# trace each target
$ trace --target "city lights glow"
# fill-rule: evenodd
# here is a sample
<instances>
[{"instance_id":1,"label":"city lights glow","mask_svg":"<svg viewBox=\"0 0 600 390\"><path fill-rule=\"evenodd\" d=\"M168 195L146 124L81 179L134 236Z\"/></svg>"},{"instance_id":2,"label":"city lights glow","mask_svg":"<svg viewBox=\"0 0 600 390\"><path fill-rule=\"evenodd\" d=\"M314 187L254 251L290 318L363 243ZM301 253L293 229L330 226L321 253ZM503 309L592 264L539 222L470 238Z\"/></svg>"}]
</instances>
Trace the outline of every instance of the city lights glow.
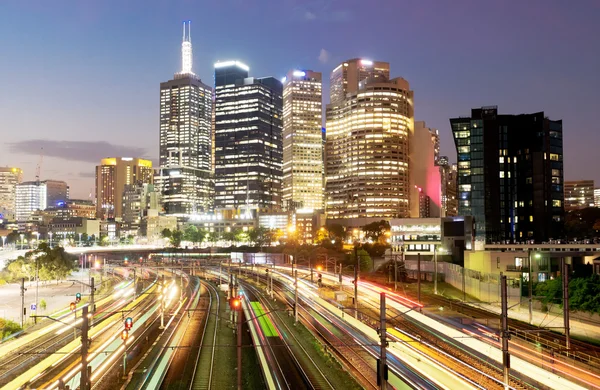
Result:
<instances>
[{"instance_id":1,"label":"city lights glow","mask_svg":"<svg viewBox=\"0 0 600 390\"><path fill-rule=\"evenodd\" d=\"M239 61L235 61L231 60L233 61L218 62L214 64L214 67L218 69L219 68L227 67L232 66L236 66L246 71L249 71L249 67L243 63Z\"/></svg>"}]
</instances>

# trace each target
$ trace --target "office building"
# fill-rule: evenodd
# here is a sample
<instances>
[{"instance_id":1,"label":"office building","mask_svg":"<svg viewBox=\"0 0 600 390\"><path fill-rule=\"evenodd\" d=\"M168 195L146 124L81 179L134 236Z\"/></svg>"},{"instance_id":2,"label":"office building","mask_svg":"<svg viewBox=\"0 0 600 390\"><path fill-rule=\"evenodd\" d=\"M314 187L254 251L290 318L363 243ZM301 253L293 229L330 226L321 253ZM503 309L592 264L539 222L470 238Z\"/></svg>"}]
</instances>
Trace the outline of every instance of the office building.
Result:
<instances>
[{"instance_id":1,"label":"office building","mask_svg":"<svg viewBox=\"0 0 600 390\"><path fill-rule=\"evenodd\" d=\"M283 100L283 186L282 190L283 206L288 210L294 210L298 208L323 209L323 175L324 167L323 163L322 120L322 82L321 73L308 70L291 70L284 79Z\"/></svg>"},{"instance_id":2,"label":"office building","mask_svg":"<svg viewBox=\"0 0 600 390\"><path fill-rule=\"evenodd\" d=\"M346 99L347 94L356 94L361 89L360 84L366 80L380 81L387 82L390 76L389 63L356 58L346 61L335 68L332 72L330 78L330 103L333 104Z\"/></svg>"},{"instance_id":3,"label":"office building","mask_svg":"<svg viewBox=\"0 0 600 390\"><path fill-rule=\"evenodd\" d=\"M16 185L16 220L20 222L29 221L34 211L43 210L50 206L54 207L68 201L69 189L65 181L47 180L45 181L35 181L23 182Z\"/></svg>"},{"instance_id":4,"label":"office building","mask_svg":"<svg viewBox=\"0 0 600 390\"><path fill-rule=\"evenodd\" d=\"M281 208L282 161L282 119L283 103L282 99L283 87L280 81L272 77L260 78L248 77L249 68L238 60L215 63L215 208L226 208L250 210L276 211Z\"/></svg>"},{"instance_id":5,"label":"office building","mask_svg":"<svg viewBox=\"0 0 600 390\"><path fill-rule=\"evenodd\" d=\"M594 186L594 180L581 180L577 181L565 181L564 186L564 205L565 211L575 210L590 207L595 207Z\"/></svg>"},{"instance_id":6,"label":"office building","mask_svg":"<svg viewBox=\"0 0 600 390\"><path fill-rule=\"evenodd\" d=\"M182 47L182 70L171 80L160 84L160 146L159 171L156 177L156 183L165 213L171 215L181 215L207 211L212 208L212 148L211 127L212 105L212 88L202 82L192 71L192 51L190 22L184 22L184 29Z\"/></svg>"},{"instance_id":7,"label":"office building","mask_svg":"<svg viewBox=\"0 0 600 390\"><path fill-rule=\"evenodd\" d=\"M6 221L6 220L10 221L15 220L16 202L16 187L22 180L22 171L20 168L12 167L0 167L0 219Z\"/></svg>"},{"instance_id":8,"label":"office building","mask_svg":"<svg viewBox=\"0 0 600 390\"><path fill-rule=\"evenodd\" d=\"M428 128L424 121L415 121L413 130L410 134L409 139L410 162L409 171L409 177L411 197L410 202L411 209L410 216L414 218L441 217L441 185L440 170L436 163L439 157L439 139L437 129Z\"/></svg>"},{"instance_id":9,"label":"office building","mask_svg":"<svg viewBox=\"0 0 600 390\"><path fill-rule=\"evenodd\" d=\"M96 205L97 217L101 219L116 218L122 218L123 193L127 185L142 183L153 183L153 174L152 161L137 158L123 157L103 158L100 165L96 166Z\"/></svg>"},{"instance_id":10,"label":"office building","mask_svg":"<svg viewBox=\"0 0 600 390\"><path fill-rule=\"evenodd\" d=\"M438 160L438 165L440 170L441 184L441 213L442 217L452 217L458 215L457 183L457 164L450 164L447 156L441 156Z\"/></svg>"},{"instance_id":11,"label":"office building","mask_svg":"<svg viewBox=\"0 0 600 390\"><path fill-rule=\"evenodd\" d=\"M159 193L155 191L155 187L153 184L143 183L135 183L137 184L126 185L123 194L123 213L122 215L123 229L128 231L132 234L137 234L143 217L147 215L147 210L152 209L158 211L160 206Z\"/></svg>"},{"instance_id":12,"label":"office building","mask_svg":"<svg viewBox=\"0 0 600 390\"><path fill-rule=\"evenodd\" d=\"M600 188L595 188L594 191L594 199L595 207L599 207L600 209Z\"/></svg>"},{"instance_id":13,"label":"office building","mask_svg":"<svg viewBox=\"0 0 600 390\"><path fill-rule=\"evenodd\" d=\"M409 160L409 138L414 126L413 105L413 94L404 78L388 79L390 64L356 59L344 62L334 69L331 78L332 103L326 108L326 204L327 218L345 224L360 218L395 218L408 217L410 213ZM341 97L339 91L345 92Z\"/></svg>"},{"instance_id":14,"label":"office building","mask_svg":"<svg viewBox=\"0 0 600 390\"><path fill-rule=\"evenodd\" d=\"M485 243L531 241L541 242L562 237L564 221L563 162L562 121L554 121L545 117L543 112L517 115L499 115L496 106L473 109L470 117L465 117L450 119L458 157L458 215L474 217L477 250Z\"/></svg>"}]
</instances>

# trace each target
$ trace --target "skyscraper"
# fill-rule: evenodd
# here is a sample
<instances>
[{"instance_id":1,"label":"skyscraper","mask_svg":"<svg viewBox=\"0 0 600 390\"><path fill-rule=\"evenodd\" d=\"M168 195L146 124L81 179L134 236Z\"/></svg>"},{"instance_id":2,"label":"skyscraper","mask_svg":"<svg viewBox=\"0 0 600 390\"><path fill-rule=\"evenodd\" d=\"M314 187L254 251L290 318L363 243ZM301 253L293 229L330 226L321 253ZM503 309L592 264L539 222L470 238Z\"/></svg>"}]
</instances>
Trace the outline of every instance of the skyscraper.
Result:
<instances>
[{"instance_id":1,"label":"skyscraper","mask_svg":"<svg viewBox=\"0 0 600 390\"><path fill-rule=\"evenodd\" d=\"M137 158L123 157L118 158L105 158L101 160L101 164L96 167L96 203L97 217L102 219L111 218L121 218L123 215L122 207L123 203L123 194L126 186L135 184L152 183L153 181L152 161Z\"/></svg>"},{"instance_id":2,"label":"skyscraper","mask_svg":"<svg viewBox=\"0 0 600 390\"><path fill-rule=\"evenodd\" d=\"M282 115L283 107L282 98L283 88L280 81L271 77L261 78L248 77L249 68L238 60L215 63L215 208L232 208L249 212L253 210L279 210L281 205L282 159Z\"/></svg>"},{"instance_id":3,"label":"skyscraper","mask_svg":"<svg viewBox=\"0 0 600 390\"><path fill-rule=\"evenodd\" d=\"M49 207L56 207L61 205L68 201L69 197L69 188L66 182L54 180L47 180L43 181L32 181L19 183L16 187L16 220L20 222L28 221L34 211L40 210L44 210Z\"/></svg>"},{"instance_id":4,"label":"skyscraper","mask_svg":"<svg viewBox=\"0 0 600 390\"><path fill-rule=\"evenodd\" d=\"M458 216L457 184L457 164L450 164L447 156L440 156L438 160L438 165L440 170L441 182L441 199L442 217Z\"/></svg>"},{"instance_id":5,"label":"skyscraper","mask_svg":"<svg viewBox=\"0 0 600 390\"><path fill-rule=\"evenodd\" d=\"M160 146L159 171L156 177L156 184L161 194L161 201L166 214L187 214L206 211L212 209L212 149L211 126L212 104L212 88L203 83L192 71L192 51L190 22L184 22L182 49L182 71L174 75L174 79L160 84Z\"/></svg>"},{"instance_id":6,"label":"skyscraper","mask_svg":"<svg viewBox=\"0 0 600 390\"><path fill-rule=\"evenodd\" d=\"M15 220L16 202L16 187L22 180L22 171L20 168L10 167L0 167L0 219L7 220Z\"/></svg>"},{"instance_id":7,"label":"skyscraper","mask_svg":"<svg viewBox=\"0 0 600 390\"><path fill-rule=\"evenodd\" d=\"M322 82L321 73L308 70L291 70L284 79L283 100L283 187L282 194L284 207L289 210L300 208L323 209L323 163L322 118Z\"/></svg>"},{"instance_id":8,"label":"skyscraper","mask_svg":"<svg viewBox=\"0 0 600 390\"><path fill-rule=\"evenodd\" d=\"M415 121L412 130L409 134L409 142L410 159L409 173L411 198L410 199L410 216L416 218L441 217L441 181L439 168L436 164L439 152L438 130L427 127L424 121Z\"/></svg>"},{"instance_id":9,"label":"skyscraper","mask_svg":"<svg viewBox=\"0 0 600 390\"><path fill-rule=\"evenodd\" d=\"M565 181L564 186L565 195L564 199L565 205L565 211L569 211L579 209L590 207L595 207L594 188L594 180L580 180L578 181Z\"/></svg>"},{"instance_id":10,"label":"skyscraper","mask_svg":"<svg viewBox=\"0 0 600 390\"><path fill-rule=\"evenodd\" d=\"M399 218L408 217L410 212L409 163L409 136L414 126L413 95L406 80L402 78L388 79L390 64L357 59L344 62L334 69L331 78L331 104L327 105L326 116L327 127L326 160L326 206L328 218L342 221L354 218Z\"/></svg>"},{"instance_id":11,"label":"skyscraper","mask_svg":"<svg viewBox=\"0 0 600 390\"><path fill-rule=\"evenodd\" d=\"M450 119L458 157L458 181L459 215L469 215L475 218L476 244L510 241L514 242L532 240L539 242L561 237L564 222L563 163L562 120L554 121L545 117L543 112L517 115L499 115L495 106L472 109L471 117Z\"/></svg>"}]
</instances>

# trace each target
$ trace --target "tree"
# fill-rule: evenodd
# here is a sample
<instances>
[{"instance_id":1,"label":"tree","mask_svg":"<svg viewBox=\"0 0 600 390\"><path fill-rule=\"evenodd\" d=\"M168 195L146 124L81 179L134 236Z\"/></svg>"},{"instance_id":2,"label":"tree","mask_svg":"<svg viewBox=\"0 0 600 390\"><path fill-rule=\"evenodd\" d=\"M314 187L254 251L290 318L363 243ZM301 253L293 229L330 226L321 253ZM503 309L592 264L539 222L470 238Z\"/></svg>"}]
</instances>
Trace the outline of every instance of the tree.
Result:
<instances>
[{"instance_id":1,"label":"tree","mask_svg":"<svg viewBox=\"0 0 600 390\"><path fill-rule=\"evenodd\" d=\"M186 241L194 243L196 242L198 231L197 227L194 225L188 224L185 228L183 234L183 240Z\"/></svg>"},{"instance_id":2,"label":"tree","mask_svg":"<svg viewBox=\"0 0 600 390\"><path fill-rule=\"evenodd\" d=\"M248 240L254 244L259 247L268 246L272 243L273 231L267 228L262 227L258 227L247 232Z\"/></svg>"},{"instance_id":3,"label":"tree","mask_svg":"<svg viewBox=\"0 0 600 390\"><path fill-rule=\"evenodd\" d=\"M360 248L356 251L359 258L360 264L360 268L361 272L371 272L373 268L373 262L370 255L366 250ZM350 264L355 265L356 263L356 259L353 250L350 255Z\"/></svg>"},{"instance_id":4,"label":"tree","mask_svg":"<svg viewBox=\"0 0 600 390\"><path fill-rule=\"evenodd\" d=\"M340 224L335 223L330 225L329 225L328 229L331 237L333 237L336 241L338 240L342 241L345 239L346 235L346 230L344 226Z\"/></svg>"},{"instance_id":5,"label":"tree","mask_svg":"<svg viewBox=\"0 0 600 390\"><path fill-rule=\"evenodd\" d=\"M362 229L366 237L371 239L374 242L378 242L386 233L390 231L390 226L389 222L385 220L380 221L371 223L363 226Z\"/></svg>"},{"instance_id":6,"label":"tree","mask_svg":"<svg viewBox=\"0 0 600 390\"><path fill-rule=\"evenodd\" d=\"M171 230L167 228L166 228L161 231L161 237L163 238L170 239L172 234Z\"/></svg>"},{"instance_id":7,"label":"tree","mask_svg":"<svg viewBox=\"0 0 600 390\"><path fill-rule=\"evenodd\" d=\"M221 239L221 235L219 232L213 231L215 232L208 232L207 237L208 242L209 242L214 245L217 242Z\"/></svg>"},{"instance_id":8,"label":"tree","mask_svg":"<svg viewBox=\"0 0 600 390\"><path fill-rule=\"evenodd\" d=\"M45 299L41 299L41 301L39 303L40 310L45 311L47 307L47 303Z\"/></svg>"},{"instance_id":9,"label":"tree","mask_svg":"<svg viewBox=\"0 0 600 390\"><path fill-rule=\"evenodd\" d=\"M171 232L170 237L170 241L171 245L175 248L179 248L181 244L181 242L183 238L183 232L179 230L176 230Z\"/></svg>"},{"instance_id":10,"label":"tree","mask_svg":"<svg viewBox=\"0 0 600 390\"><path fill-rule=\"evenodd\" d=\"M319 244L323 243L324 241L328 241L330 240L329 236L330 234L328 230L324 227L320 227L322 228L318 229L315 240L316 243Z\"/></svg>"}]
</instances>

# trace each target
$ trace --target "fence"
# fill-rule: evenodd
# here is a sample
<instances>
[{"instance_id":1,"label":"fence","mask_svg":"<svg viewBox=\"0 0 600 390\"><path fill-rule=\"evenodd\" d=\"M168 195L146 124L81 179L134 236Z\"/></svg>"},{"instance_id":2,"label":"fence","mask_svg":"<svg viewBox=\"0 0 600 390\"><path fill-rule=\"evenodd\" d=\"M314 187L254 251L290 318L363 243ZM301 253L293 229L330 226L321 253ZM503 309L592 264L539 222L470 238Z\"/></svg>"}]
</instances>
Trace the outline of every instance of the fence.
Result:
<instances>
[{"instance_id":1,"label":"fence","mask_svg":"<svg viewBox=\"0 0 600 390\"><path fill-rule=\"evenodd\" d=\"M437 273L442 275L445 282L462 291L464 290L468 295L477 299L483 302L500 305L500 274L483 273L468 269L464 270L464 281L463 278L463 267L458 265L445 262L437 262ZM521 299L521 295L520 280L511 278L508 282L508 306L519 303ZM434 261L421 261L421 272L434 274ZM412 271L417 271L417 260L405 260L405 269Z\"/></svg>"}]
</instances>

